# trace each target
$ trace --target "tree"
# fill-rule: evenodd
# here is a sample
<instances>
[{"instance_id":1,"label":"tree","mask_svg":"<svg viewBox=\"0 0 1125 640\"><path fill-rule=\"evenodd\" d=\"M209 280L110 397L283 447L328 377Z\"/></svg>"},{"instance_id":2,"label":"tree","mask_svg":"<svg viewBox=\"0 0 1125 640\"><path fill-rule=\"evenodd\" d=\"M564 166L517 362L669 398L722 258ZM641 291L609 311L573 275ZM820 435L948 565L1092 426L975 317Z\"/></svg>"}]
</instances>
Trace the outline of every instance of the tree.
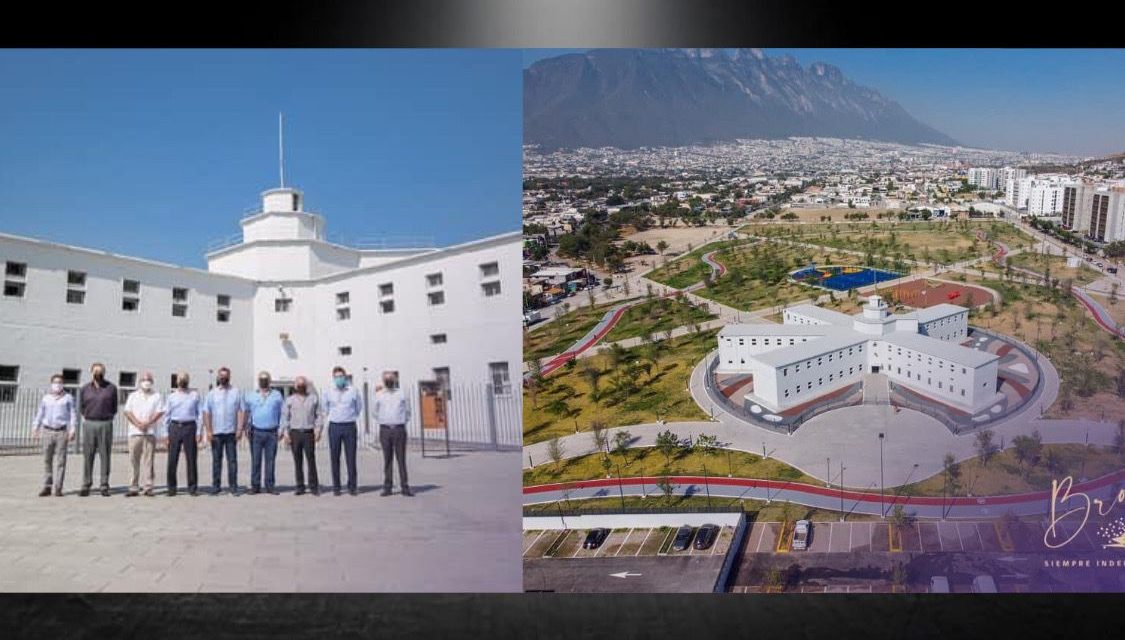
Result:
<instances>
[{"instance_id":1,"label":"tree","mask_svg":"<svg viewBox=\"0 0 1125 640\"><path fill-rule=\"evenodd\" d=\"M961 472L955 458L952 453L947 453L943 459L943 468L945 476L945 484L944 489L946 494L950 496L956 495L960 488L959 484Z\"/></svg>"},{"instance_id":2,"label":"tree","mask_svg":"<svg viewBox=\"0 0 1125 640\"><path fill-rule=\"evenodd\" d=\"M657 484L658 488L664 496L666 500L670 500L675 490L676 486L671 481L671 477L667 475L662 475Z\"/></svg>"},{"instance_id":3,"label":"tree","mask_svg":"<svg viewBox=\"0 0 1125 640\"><path fill-rule=\"evenodd\" d=\"M679 439L677 435L670 430L665 430L657 435L655 448L666 458L666 464L670 464L671 455L679 448Z\"/></svg>"},{"instance_id":4,"label":"tree","mask_svg":"<svg viewBox=\"0 0 1125 640\"><path fill-rule=\"evenodd\" d=\"M982 465L986 466L989 461L996 452L998 448L993 439L994 435L991 430L985 430L978 433L976 437L975 444L976 450L981 459Z\"/></svg>"},{"instance_id":5,"label":"tree","mask_svg":"<svg viewBox=\"0 0 1125 640\"><path fill-rule=\"evenodd\" d=\"M607 455L602 455L601 460L601 465L606 474L607 479L611 477L611 471L613 464L611 458Z\"/></svg>"},{"instance_id":6,"label":"tree","mask_svg":"<svg viewBox=\"0 0 1125 640\"><path fill-rule=\"evenodd\" d=\"M559 437L555 436L548 442L547 451L548 455L556 466L556 472L558 466L562 460L564 455L564 448L561 443Z\"/></svg>"},{"instance_id":7,"label":"tree","mask_svg":"<svg viewBox=\"0 0 1125 640\"><path fill-rule=\"evenodd\" d=\"M529 377L527 381L527 391L532 401L534 408L538 409L537 400L538 394L544 384L544 379L542 375L542 363L537 357L529 362Z\"/></svg>"},{"instance_id":8,"label":"tree","mask_svg":"<svg viewBox=\"0 0 1125 640\"><path fill-rule=\"evenodd\" d=\"M595 450L602 452L606 451L608 446L608 437L606 431L606 425L600 421L593 421L591 424L591 432Z\"/></svg>"},{"instance_id":9,"label":"tree","mask_svg":"<svg viewBox=\"0 0 1125 640\"><path fill-rule=\"evenodd\" d=\"M704 456L704 471L708 472L706 464L706 460L712 457L718 453L720 446L717 435L701 434L695 439L695 448Z\"/></svg>"},{"instance_id":10,"label":"tree","mask_svg":"<svg viewBox=\"0 0 1125 640\"><path fill-rule=\"evenodd\" d=\"M1026 435L1019 435L1012 438L1013 450L1013 454L1018 462L1021 466L1025 463L1035 464L1039 457L1042 448L1041 441L1035 437Z\"/></svg>"},{"instance_id":11,"label":"tree","mask_svg":"<svg viewBox=\"0 0 1125 640\"><path fill-rule=\"evenodd\" d=\"M657 241L656 248L660 255L663 255L665 251L669 248L669 244L663 240Z\"/></svg>"},{"instance_id":12,"label":"tree","mask_svg":"<svg viewBox=\"0 0 1125 640\"><path fill-rule=\"evenodd\" d=\"M571 410L564 398L556 398L545 407L545 410L552 415L561 418L569 417Z\"/></svg>"},{"instance_id":13,"label":"tree","mask_svg":"<svg viewBox=\"0 0 1125 640\"><path fill-rule=\"evenodd\" d=\"M625 430L621 430L616 432L613 437L613 452L621 456L627 467L629 463L627 454L632 438L631 432Z\"/></svg>"}]
</instances>

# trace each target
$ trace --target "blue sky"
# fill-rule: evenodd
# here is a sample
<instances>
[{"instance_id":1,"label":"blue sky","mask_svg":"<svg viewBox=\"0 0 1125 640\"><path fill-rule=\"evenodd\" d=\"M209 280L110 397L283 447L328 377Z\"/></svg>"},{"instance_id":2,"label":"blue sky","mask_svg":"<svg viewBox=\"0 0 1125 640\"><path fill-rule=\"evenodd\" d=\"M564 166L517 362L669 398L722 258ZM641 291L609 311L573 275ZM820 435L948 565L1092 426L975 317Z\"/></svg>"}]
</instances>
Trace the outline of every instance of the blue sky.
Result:
<instances>
[{"instance_id":1,"label":"blue sky","mask_svg":"<svg viewBox=\"0 0 1125 640\"><path fill-rule=\"evenodd\" d=\"M307 209L324 214L330 236L366 239L426 236L441 246L519 229L521 186L521 55L519 50L176 50L0 51L0 231L192 266L204 266L203 250L211 240L237 234L244 211L259 204L259 192L278 186L277 113L285 113L286 183L305 191Z\"/></svg>"},{"instance_id":2,"label":"blue sky","mask_svg":"<svg viewBox=\"0 0 1125 640\"><path fill-rule=\"evenodd\" d=\"M817 61L837 65L852 81L874 88L899 103L915 117L967 145L1004 150L1056 152L1093 155L1125 151L1125 50L1003 49L764 49L768 56L791 54L805 66ZM536 60L572 50L531 49L524 52L524 67Z\"/></svg>"}]
</instances>

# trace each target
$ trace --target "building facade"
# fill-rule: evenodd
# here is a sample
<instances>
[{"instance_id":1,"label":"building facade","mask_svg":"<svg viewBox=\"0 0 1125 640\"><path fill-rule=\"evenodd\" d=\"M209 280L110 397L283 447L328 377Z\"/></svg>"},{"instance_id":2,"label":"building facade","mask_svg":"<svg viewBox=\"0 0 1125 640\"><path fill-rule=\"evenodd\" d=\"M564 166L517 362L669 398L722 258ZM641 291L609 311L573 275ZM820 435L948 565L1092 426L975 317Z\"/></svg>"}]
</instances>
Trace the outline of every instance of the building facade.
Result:
<instances>
[{"instance_id":1,"label":"building facade","mask_svg":"<svg viewBox=\"0 0 1125 640\"><path fill-rule=\"evenodd\" d=\"M1062 202L1062 226L1077 233L1094 242L1103 243L1125 240L1125 185L1113 183L1076 183L1065 186Z\"/></svg>"},{"instance_id":2,"label":"building facade","mask_svg":"<svg viewBox=\"0 0 1125 640\"><path fill-rule=\"evenodd\" d=\"M0 234L0 257L4 288L0 300L0 403L21 388L44 388L53 374L63 373L69 387L87 381L91 362L104 362L110 379L128 393L144 370L153 370L158 388L171 388L175 372L188 371L193 387L206 389L221 366L231 367L233 383L250 389L258 371L270 371L276 385L286 389L299 374L326 389L334 366L343 365L357 381L377 382L384 371L397 371L404 387L424 380L491 385L495 394L513 394L511 380L521 360L520 319L521 235L518 231L449 247L402 250L361 250L326 242L324 217L304 210L302 192L286 187L263 192L261 210L242 219L241 241L207 254L207 270L187 268L55 243Z\"/></svg>"},{"instance_id":3,"label":"building facade","mask_svg":"<svg viewBox=\"0 0 1125 640\"><path fill-rule=\"evenodd\" d=\"M861 313L850 315L810 305L799 305L783 310L783 324L737 324L725 326L718 335L718 373L731 374L752 373L754 390L745 397L776 412L804 404L860 381L866 373L882 374L913 391L968 412L977 412L997 399L998 356L959 345L968 335L968 309L956 305L942 304L908 313L893 315L880 296L870 296Z\"/></svg>"}]
</instances>

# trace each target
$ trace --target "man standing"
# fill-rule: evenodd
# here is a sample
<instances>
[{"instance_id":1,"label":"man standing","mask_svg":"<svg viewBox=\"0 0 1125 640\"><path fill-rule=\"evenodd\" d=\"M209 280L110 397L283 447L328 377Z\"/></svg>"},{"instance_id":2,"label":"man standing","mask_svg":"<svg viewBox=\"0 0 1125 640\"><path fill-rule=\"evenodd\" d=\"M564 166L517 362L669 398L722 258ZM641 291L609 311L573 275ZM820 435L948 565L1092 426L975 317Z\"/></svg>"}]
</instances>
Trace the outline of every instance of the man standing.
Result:
<instances>
[{"instance_id":1,"label":"man standing","mask_svg":"<svg viewBox=\"0 0 1125 640\"><path fill-rule=\"evenodd\" d=\"M35 440L42 438L45 472L45 483L38 496L46 497L50 495L53 487L55 496L61 496L65 472L67 448L69 442L74 441L77 422L77 414L73 397L63 390L63 377L57 374L51 377L50 391L41 399L35 419L32 433Z\"/></svg>"},{"instance_id":2,"label":"man standing","mask_svg":"<svg viewBox=\"0 0 1125 640\"><path fill-rule=\"evenodd\" d=\"M315 445L320 440L322 427L320 413L319 400L316 394L309 392L307 380L304 376L299 376L295 379L294 392L286 400L281 422L284 442L291 446L294 461L297 487L296 495L303 495L306 489L303 457L307 461L308 469L309 489L313 495L319 495L319 483L315 455Z\"/></svg>"},{"instance_id":3,"label":"man standing","mask_svg":"<svg viewBox=\"0 0 1125 640\"><path fill-rule=\"evenodd\" d=\"M164 413L163 396L153 388L153 374L147 370L141 376L140 389L131 392L127 399L124 410L128 425L128 444L131 466L131 478L126 497L136 497L139 493L142 468L143 470L144 496L154 496L154 458L156 439L155 430Z\"/></svg>"},{"instance_id":4,"label":"man standing","mask_svg":"<svg viewBox=\"0 0 1125 640\"><path fill-rule=\"evenodd\" d=\"M268 493L278 495L275 486L275 465L279 428L284 401L280 393L270 387L271 378L269 372L261 371L258 377L258 390L247 395L244 402L250 423L251 465L251 494L258 494L261 489L261 469L265 457L265 488Z\"/></svg>"},{"instance_id":5,"label":"man standing","mask_svg":"<svg viewBox=\"0 0 1125 640\"><path fill-rule=\"evenodd\" d=\"M405 396L399 387L396 375L388 372L383 375L384 388L376 393L372 408L373 419L379 426L379 437L384 459L384 486L381 496L388 496L392 494L393 460L397 457L401 490L401 495L409 497L413 495L409 488L405 461L406 425L410 417L410 408Z\"/></svg>"},{"instance_id":6,"label":"man standing","mask_svg":"<svg viewBox=\"0 0 1125 640\"><path fill-rule=\"evenodd\" d=\"M212 451L212 485L211 495L219 495L221 491L221 475L224 452L227 460L228 488L232 496L238 496L237 467L237 444L242 438L245 429L246 407L242 392L230 384L230 369L224 366L218 370L217 386L209 391L202 406L202 416L206 437Z\"/></svg>"},{"instance_id":7,"label":"man standing","mask_svg":"<svg viewBox=\"0 0 1125 640\"><path fill-rule=\"evenodd\" d=\"M168 447L167 486L167 496L174 497L177 493L177 474L180 451L184 452L187 471L187 478L190 495L196 496L198 488L197 467L197 446L202 442L202 434L197 431L199 419L201 402L197 391L189 389L189 375L185 372L179 372L176 378L177 388L167 398L164 422L166 431L164 440Z\"/></svg>"},{"instance_id":8,"label":"man standing","mask_svg":"<svg viewBox=\"0 0 1125 640\"><path fill-rule=\"evenodd\" d=\"M338 366L333 369L333 387L325 392L324 401L328 430L334 495L341 496L340 467L341 446L345 451L348 475L348 491L353 496L358 495L356 463L357 431L357 422L363 411L361 396L349 383L348 377L343 367Z\"/></svg>"},{"instance_id":9,"label":"man standing","mask_svg":"<svg viewBox=\"0 0 1125 640\"><path fill-rule=\"evenodd\" d=\"M117 412L119 401L117 387L105 379L105 366L99 362L91 365L92 381L81 387L79 397L81 414L83 421L83 449L84 467L83 482L79 496L88 496L93 482L94 457L100 457L100 492L102 496L109 496L110 457L113 435L113 421Z\"/></svg>"}]
</instances>

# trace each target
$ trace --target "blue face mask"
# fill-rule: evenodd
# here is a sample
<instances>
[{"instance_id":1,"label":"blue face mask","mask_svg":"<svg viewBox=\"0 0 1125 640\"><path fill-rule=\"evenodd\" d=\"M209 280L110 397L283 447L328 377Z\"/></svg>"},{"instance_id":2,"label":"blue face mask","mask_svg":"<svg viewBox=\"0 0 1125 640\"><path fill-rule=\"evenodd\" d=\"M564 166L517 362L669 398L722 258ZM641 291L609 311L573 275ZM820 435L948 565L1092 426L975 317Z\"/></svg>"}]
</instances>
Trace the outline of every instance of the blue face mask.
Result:
<instances>
[{"instance_id":1,"label":"blue face mask","mask_svg":"<svg viewBox=\"0 0 1125 640\"><path fill-rule=\"evenodd\" d=\"M334 383L336 387L342 389L346 386L347 382L346 377L340 376L336 376L334 379Z\"/></svg>"}]
</instances>

